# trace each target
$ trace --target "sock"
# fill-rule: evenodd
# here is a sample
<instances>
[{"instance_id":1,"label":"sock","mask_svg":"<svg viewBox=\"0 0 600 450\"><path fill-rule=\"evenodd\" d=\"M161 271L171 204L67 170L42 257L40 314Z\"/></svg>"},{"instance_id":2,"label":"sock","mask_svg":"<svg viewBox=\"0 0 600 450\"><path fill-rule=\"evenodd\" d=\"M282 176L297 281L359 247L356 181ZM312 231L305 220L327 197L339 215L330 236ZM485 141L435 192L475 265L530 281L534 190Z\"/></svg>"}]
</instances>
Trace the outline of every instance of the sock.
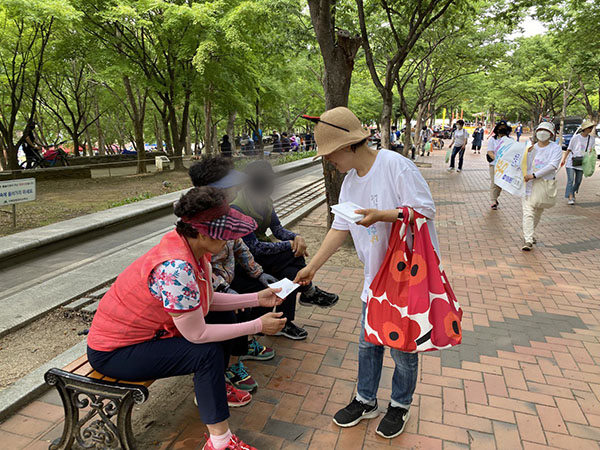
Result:
<instances>
[{"instance_id":1,"label":"sock","mask_svg":"<svg viewBox=\"0 0 600 450\"><path fill-rule=\"evenodd\" d=\"M304 295L307 297L311 297L315 294L316 290L314 285L311 284L305 292L304 290Z\"/></svg>"},{"instance_id":2,"label":"sock","mask_svg":"<svg viewBox=\"0 0 600 450\"><path fill-rule=\"evenodd\" d=\"M356 396L356 400L357 400L362 403L370 406L374 406L376 402L376 400L367 400L357 393Z\"/></svg>"},{"instance_id":3,"label":"sock","mask_svg":"<svg viewBox=\"0 0 600 450\"><path fill-rule=\"evenodd\" d=\"M222 435L215 435L211 434L210 439L211 442L213 447L217 450L224 450L227 446L229 443L232 436L232 432L229 428L226 433Z\"/></svg>"},{"instance_id":4,"label":"sock","mask_svg":"<svg viewBox=\"0 0 600 450\"><path fill-rule=\"evenodd\" d=\"M402 408L408 410L410 407L410 405L405 405L398 402L392 399L390 403L392 407L398 408Z\"/></svg>"}]
</instances>

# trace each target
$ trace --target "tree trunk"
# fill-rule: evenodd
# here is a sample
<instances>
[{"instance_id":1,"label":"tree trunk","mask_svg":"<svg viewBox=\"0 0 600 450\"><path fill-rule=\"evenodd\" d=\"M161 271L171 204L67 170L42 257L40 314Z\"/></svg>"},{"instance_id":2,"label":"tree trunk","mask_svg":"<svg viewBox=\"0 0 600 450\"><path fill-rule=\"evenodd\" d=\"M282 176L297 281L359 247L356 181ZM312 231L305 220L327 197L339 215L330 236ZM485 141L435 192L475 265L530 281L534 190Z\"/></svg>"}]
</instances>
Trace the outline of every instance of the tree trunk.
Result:
<instances>
[{"instance_id":1,"label":"tree trunk","mask_svg":"<svg viewBox=\"0 0 600 450\"><path fill-rule=\"evenodd\" d=\"M391 92L388 94L386 91L386 95L383 100L383 104L381 116L380 120L381 136L381 142L382 148L387 149L391 149L391 123L393 104L393 96Z\"/></svg>"},{"instance_id":2,"label":"tree trunk","mask_svg":"<svg viewBox=\"0 0 600 450\"><path fill-rule=\"evenodd\" d=\"M97 118L95 123L96 125L98 140L98 151L100 155L106 155L105 148L105 140L100 121L100 112L99 105L97 97L95 99L95 113Z\"/></svg>"},{"instance_id":3,"label":"tree trunk","mask_svg":"<svg viewBox=\"0 0 600 450\"><path fill-rule=\"evenodd\" d=\"M87 149L87 152L90 157L94 156L93 145L93 143L91 139L91 134L89 131L89 127L88 127L85 132L86 145L84 149L84 150Z\"/></svg>"},{"instance_id":4,"label":"tree trunk","mask_svg":"<svg viewBox=\"0 0 600 450\"><path fill-rule=\"evenodd\" d=\"M356 55L361 45L362 39L357 35L352 35L348 32L337 28L335 22L335 0L308 0L311 19L323 59L324 65L324 74L323 85L327 110L340 106L347 106L353 68ZM325 181L327 203L329 207L338 203L341 186L344 178L344 174L339 173L334 166L323 159L323 166ZM333 221L333 215L330 211L328 218L328 227Z\"/></svg>"},{"instance_id":5,"label":"tree trunk","mask_svg":"<svg viewBox=\"0 0 600 450\"><path fill-rule=\"evenodd\" d=\"M134 129L134 137L137 154L137 173L142 174L147 172L144 136L144 127L145 107L147 94L147 90L141 95L138 89L134 95L134 93L128 76L124 76L123 80L130 108L130 114Z\"/></svg>"},{"instance_id":6,"label":"tree trunk","mask_svg":"<svg viewBox=\"0 0 600 450\"><path fill-rule=\"evenodd\" d=\"M163 152L163 141L161 129L161 126L156 116L156 114L153 115L154 128L154 132L157 145L157 151L162 152Z\"/></svg>"},{"instance_id":7,"label":"tree trunk","mask_svg":"<svg viewBox=\"0 0 600 450\"><path fill-rule=\"evenodd\" d=\"M164 133L164 138L166 147L167 155L172 156L174 152L173 151L173 147L169 126L168 117L165 113L165 116L161 115L162 124Z\"/></svg>"},{"instance_id":8,"label":"tree trunk","mask_svg":"<svg viewBox=\"0 0 600 450\"><path fill-rule=\"evenodd\" d=\"M0 139L0 170L8 170L7 156L6 155L2 139Z\"/></svg>"},{"instance_id":9,"label":"tree trunk","mask_svg":"<svg viewBox=\"0 0 600 450\"><path fill-rule=\"evenodd\" d=\"M204 141L205 145L204 149L207 154L212 154L216 150L213 146L214 138L212 132L213 132L212 115L212 104L209 100L205 99L204 104L205 130Z\"/></svg>"},{"instance_id":10,"label":"tree trunk","mask_svg":"<svg viewBox=\"0 0 600 450\"><path fill-rule=\"evenodd\" d=\"M228 116L228 120L227 124L226 133L229 137L230 142L232 147L232 151L235 155L236 146L235 131L235 122L237 114L236 111L230 111Z\"/></svg>"}]
</instances>

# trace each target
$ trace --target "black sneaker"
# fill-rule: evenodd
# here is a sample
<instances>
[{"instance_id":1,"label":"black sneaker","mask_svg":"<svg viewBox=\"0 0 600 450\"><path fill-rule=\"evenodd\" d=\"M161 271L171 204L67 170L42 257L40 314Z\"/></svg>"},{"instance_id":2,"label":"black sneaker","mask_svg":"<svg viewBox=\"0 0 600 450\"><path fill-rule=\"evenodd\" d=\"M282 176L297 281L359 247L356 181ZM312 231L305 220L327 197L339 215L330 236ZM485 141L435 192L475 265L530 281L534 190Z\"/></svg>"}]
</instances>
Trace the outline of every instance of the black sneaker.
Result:
<instances>
[{"instance_id":1,"label":"black sneaker","mask_svg":"<svg viewBox=\"0 0 600 450\"><path fill-rule=\"evenodd\" d=\"M333 418L333 422L340 427L351 427L357 425L361 420L374 418L378 416L379 412L377 402L373 406L365 404L354 398L350 404L337 412Z\"/></svg>"},{"instance_id":2,"label":"black sneaker","mask_svg":"<svg viewBox=\"0 0 600 450\"><path fill-rule=\"evenodd\" d=\"M393 407L390 403L387 412L377 427L376 433L380 436L389 439L391 439L401 434L404 430L406 424L410 416L409 410L399 407Z\"/></svg>"},{"instance_id":3,"label":"black sneaker","mask_svg":"<svg viewBox=\"0 0 600 450\"><path fill-rule=\"evenodd\" d=\"M315 286L315 292L311 296L307 296L303 291L300 297L299 303L304 306L316 306L324 308L330 307L336 304L339 300L339 296L335 294L326 292Z\"/></svg>"},{"instance_id":4,"label":"black sneaker","mask_svg":"<svg viewBox=\"0 0 600 450\"><path fill-rule=\"evenodd\" d=\"M302 340L306 338L308 334L306 330L297 326L291 321L287 321L287 322L283 329L275 334L278 336L283 336L293 340Z\"/></svg>"}]
</instances>

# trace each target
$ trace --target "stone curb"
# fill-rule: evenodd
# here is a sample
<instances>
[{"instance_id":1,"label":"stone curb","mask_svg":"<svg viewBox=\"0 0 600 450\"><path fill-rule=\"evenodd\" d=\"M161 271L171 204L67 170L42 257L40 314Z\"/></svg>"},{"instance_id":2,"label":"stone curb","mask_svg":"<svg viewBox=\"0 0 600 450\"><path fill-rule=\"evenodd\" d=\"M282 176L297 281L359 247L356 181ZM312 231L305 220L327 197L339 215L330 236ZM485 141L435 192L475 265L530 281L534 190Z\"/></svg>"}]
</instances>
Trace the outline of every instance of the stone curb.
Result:
<instances>
[{"instance_id":1,"label":"stone curb","mask_svg":"<svg viewBox=\"0 0 600 450\"><path fill-rule=\"evenodd\" d=\"M181 190L149 199L105 210L49 225L25 231L0 238L0 261L19 255L50 244L77 236L101 228L132 220L151 213L170 207L186 190ZM273 167L276 175L283 175L321 163L308 158L301 160Z\"/></svg>"},{"instance_id":2,"label":"stone curb","mask_svg":"<svg viewBox=\"0 0 600 450\"><path fill-rule=\"evenodd\" d=\"M44 379L44 374L51 368L57 367L61 368L78 358L86 352L87 346L87 341L85 340L67 350L50 361L42 365L18 380L13 384L0 392L0 421L4 419L35 398L47 389Z\"/></svg>"}]
</instances>

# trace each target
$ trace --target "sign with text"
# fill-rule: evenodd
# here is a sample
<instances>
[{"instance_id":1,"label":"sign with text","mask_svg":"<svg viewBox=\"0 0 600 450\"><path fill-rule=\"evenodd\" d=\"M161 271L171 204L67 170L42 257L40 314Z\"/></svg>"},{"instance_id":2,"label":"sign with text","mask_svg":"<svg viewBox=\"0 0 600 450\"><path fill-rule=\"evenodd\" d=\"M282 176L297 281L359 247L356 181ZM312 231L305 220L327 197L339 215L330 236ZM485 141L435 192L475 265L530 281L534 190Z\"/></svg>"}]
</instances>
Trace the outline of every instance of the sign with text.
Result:
<instances>
[{"instance_id":1,"label":"sign with text","mask_svg":"<svg viewBox=\"0 0 600 450\"><path fill-rule=\"evenodd\" d=\"M36 196L36 186L34 178L29 178L25 179L22 179L6 181L0 181L0 206L5 205L13 205L19 203L34 201Z\"/></svg>"},{"instance_id":2,"label":"sign with text","mask_svg":"<svg viewBox=\"0 0 600 450\"><path fill-rule=\"evenodd\" d=\"M497 150L495 167L494 182L495 184L511 194L516 196L525 197L524 166L527 160L526 149L526 144L512 140L508 140Z\"/></svg>"}]
</instances>

